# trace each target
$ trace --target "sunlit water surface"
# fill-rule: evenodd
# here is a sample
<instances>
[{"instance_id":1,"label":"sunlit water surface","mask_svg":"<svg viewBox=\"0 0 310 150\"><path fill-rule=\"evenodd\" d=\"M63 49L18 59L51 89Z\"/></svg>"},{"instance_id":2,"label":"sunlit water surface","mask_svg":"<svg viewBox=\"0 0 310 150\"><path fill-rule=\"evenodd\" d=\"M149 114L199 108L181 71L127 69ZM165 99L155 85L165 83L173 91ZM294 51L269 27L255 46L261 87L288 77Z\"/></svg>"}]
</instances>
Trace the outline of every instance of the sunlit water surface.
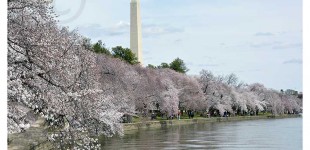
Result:
<instances>
[{"instance_id":1,"label":"sunlit water surface","mask_svg":"<svg viewBox=\"0 0 310 150\"><path fill-rule=\"evenodd\" d=\"M261 149L294 150L298 150L302 149L302 118L288 118L286 119L275 119L257 120L247 121L225 122L221 122L201 124L187 125L176 126L158 129L146 129L126 134L122 137L118 137L108 138L101 141L102 147L104 149L164 149L168 150L179 149L250 149Z\"/></svg>"}]
</instances>

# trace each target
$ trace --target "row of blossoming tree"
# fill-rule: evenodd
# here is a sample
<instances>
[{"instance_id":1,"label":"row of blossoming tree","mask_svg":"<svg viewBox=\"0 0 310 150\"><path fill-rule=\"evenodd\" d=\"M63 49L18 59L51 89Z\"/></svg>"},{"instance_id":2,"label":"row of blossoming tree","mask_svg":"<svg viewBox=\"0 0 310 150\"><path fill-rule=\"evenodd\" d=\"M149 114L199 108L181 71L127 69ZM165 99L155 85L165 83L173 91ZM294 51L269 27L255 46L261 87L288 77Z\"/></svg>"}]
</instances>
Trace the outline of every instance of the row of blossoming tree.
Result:
<instances>
[{"instance_id":1,"label":"row of blossoming tree","mask_svg":"<svg viewBox=\"0 0 310 150\"><path fill-rule=\"evenodd\" d=\"M226 111L235 114L243 114L249 112L269 111L275 114L289 113L294 111L298 112L302 106L302 101L294 96L286 95L274 90L265 88L262 84L257 84L246 85L237 83L237 77L233 74L226 77L214 76L210 71L202 70L199 76L190 76L167 69L144 68L139 65L133 65L126 63L120 59L107 55L94 53L86 43L85 38L74 31L58 26L49 0L9 0L8 5L8 76L7 81L8 87L8 104L7 125L9 133L22 132L40 116L46 118L46 125L51 129L46 134L47 139L57 148L80 148L93 149L100 148L97 139L91 138L100 135L110 136L123 133L121 119L124 114L141 116L151 110L158 110L168 116L176 114L179 109L188 110L216 112L222 116Z\"/></svg>"}]
</instances>

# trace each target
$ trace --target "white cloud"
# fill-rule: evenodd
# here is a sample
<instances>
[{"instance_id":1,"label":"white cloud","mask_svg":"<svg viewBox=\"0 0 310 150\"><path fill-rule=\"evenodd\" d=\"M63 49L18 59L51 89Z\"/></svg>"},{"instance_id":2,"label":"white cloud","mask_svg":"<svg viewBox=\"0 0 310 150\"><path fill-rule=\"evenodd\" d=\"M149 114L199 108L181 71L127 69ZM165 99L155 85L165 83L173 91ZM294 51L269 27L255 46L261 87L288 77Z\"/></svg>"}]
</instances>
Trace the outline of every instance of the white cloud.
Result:
<instances>
[{"instance_id":1,"label":"white cloud","mask_svg":"<svg viewBox=\"0 0 310 150\"><path fill-rule=\"evenodd\" d=\"M283 49L298 48L302 48L302 43L291 43L293 44L288 44L276 46L273 47L273 49Z\"/></svg>"},{"instance_id":2,"label":"white cloud","mask_svg":"<svg viewBox=\"0 0 310 150\"><path fill-rule=\"evenodd\" d=\"M273 36L274 34L270 32L259 32L254 35L256 36Z\"/></svg>"},{"instance_id":3,"label":"white cloud","mask_svg":"<svg viewBox=\"0 0 310 150\"><path fill-rule=\"evenodd\" d=\"M123 21L119 21L115 26L117 29L121 29L128 28L129 30L130 26L130 23L128 22Z\"/></svg>"},{"instance_id":4,"label":"white cloud","mask_svg":"<svg viewBox=\"0 0 310 150\"><path fill-rule=\"evenodd\" d=\"M300 59L290 59L292 60L287 60L282 63L284 64L301 64L304 62Z\"/></svg>"},{"instance_id":5,"label":"white cloud","mask_svg":"<svg viewBox=\"0 0 310 150\"><path fill-rule=\"evenodd\" d=\"M78 29L80 32L81 33L87 36L95 38L102 36L119 36L123 35L127 33L128 34L130 29L130 25L128 22L120 21L118 23L114 24L115 25L109 27L105 27L101 25L97 24L93 24L84 26L80 26Z\"/></svg>"},{"instance_id":6,"label":"white cloud","mask_svg":"<svg viewBox=\"0 0 310 150\"><path fill-rule=\"evenodd\" d=\"M184 32L184 29L170 26L166 25L150 24L146 24L148 25L143 25L143 32L142 32L145 36L146 37L157 35L171 34Z\"/></svg>"}]
</instances>

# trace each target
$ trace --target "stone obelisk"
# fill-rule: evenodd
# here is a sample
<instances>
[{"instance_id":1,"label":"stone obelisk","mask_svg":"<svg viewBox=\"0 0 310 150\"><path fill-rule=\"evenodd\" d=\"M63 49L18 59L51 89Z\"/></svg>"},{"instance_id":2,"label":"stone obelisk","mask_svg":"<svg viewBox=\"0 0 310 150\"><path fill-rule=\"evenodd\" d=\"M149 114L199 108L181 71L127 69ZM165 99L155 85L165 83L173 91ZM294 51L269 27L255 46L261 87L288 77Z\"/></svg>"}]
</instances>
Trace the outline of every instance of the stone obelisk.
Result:
<instances>
[{"instance_id":1,"label":"stone obelisk","mask_svg":"<svg viewBox=\"0 0 310 150\"><path fill-rule=\"evenodd\" d=\"M140 6L140 0L131 0L130 5L130 49L135 53L138 58L138 62L139 61L141 65L143 65L142 46L142 36L141 25Z\"/></svg>"}]
</instances>

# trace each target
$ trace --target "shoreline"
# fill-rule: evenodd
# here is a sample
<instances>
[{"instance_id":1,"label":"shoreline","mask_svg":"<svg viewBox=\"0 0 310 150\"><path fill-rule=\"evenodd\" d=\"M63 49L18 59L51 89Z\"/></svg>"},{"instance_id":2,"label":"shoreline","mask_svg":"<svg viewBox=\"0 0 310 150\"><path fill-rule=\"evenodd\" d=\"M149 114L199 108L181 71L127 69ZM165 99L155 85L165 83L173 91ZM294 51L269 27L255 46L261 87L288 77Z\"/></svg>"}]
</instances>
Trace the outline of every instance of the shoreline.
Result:
<instances>
[{"instance_id":1,"label":"shoreline","mask_svg":"<svg viewBox=\"0 0 310 150\"><path fill-rule=\"evenodd\" d=\"M149 121L133 123L125 123L123 124L124 132L125 134L131 132L131 131L135 131L141 129L151 129L167 127L181 125L197 124L204 123L226 122L237 121L257 120L260 119L278 119L291 118L295 118L302 117L302 116L298 114L293 114L295 115L289 115L269 116L247 116L227 117L222 117L202 118L186 119L176 120L178 119L171 120L167 120Z\"/></svg>"},{"instance_id":2,"label":"shoreline","mask_svg":"<svg viewBox=\"0 0 310 150\"><path fill-rule=\"evenodd\" d=\"M242 121L250 120L267 119L273 119L292 118L303 117L300 115L289 115L273 116L269 116L263 115L265 116L248 116L226 117L222 117L202 118L186 119L176 120L178 119L170 120L163 120L149 121L133 123L125 123L123 124L124 134L129 134L133 132L139 131L141 129L158 129L162 128L175 126L195 124L212 123L219 122ZM12 150L15 149L25 149L33 147L36 147L36 149L43 149L50 148L50 145L42 141L44 140L39 138L43 136L43 129L41 125L42 125L44 121L39 119L36 123L25 132L23 133L8 134L8 138L11 142L7 146L7 148Z\"/></svg>"}]
</instances>

